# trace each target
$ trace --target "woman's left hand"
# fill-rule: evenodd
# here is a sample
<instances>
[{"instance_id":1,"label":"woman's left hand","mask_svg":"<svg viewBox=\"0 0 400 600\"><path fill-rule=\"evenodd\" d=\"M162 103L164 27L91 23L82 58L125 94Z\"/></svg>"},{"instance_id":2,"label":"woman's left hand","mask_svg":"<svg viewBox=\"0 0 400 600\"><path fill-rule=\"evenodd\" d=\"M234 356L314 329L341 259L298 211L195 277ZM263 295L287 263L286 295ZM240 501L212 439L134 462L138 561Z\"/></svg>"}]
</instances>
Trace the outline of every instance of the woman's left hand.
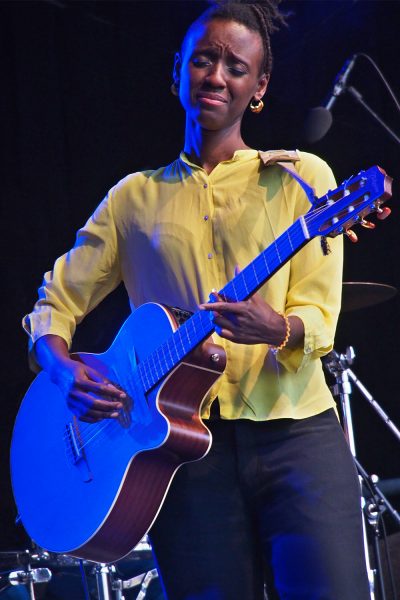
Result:
<instances>
[{"instance_id":1,"label":"woman's left hand","mask_svg":"<svg viewBox=\"0 0 400 600\"><path fill-rule=\"evenodd\" d=\"M286 334L286 324L285 319L268 304L263 299L260 295L256 293L249 299L245 301L235 302L230 302L222 301L216 293L211 294L216 298L215 302L204 303L198 307L202 310L207 310L213 312L216 331L221 337L234 342L244 344L268 344L274 346L279 346L285 338Z\"/></svg>"}]
</instances>

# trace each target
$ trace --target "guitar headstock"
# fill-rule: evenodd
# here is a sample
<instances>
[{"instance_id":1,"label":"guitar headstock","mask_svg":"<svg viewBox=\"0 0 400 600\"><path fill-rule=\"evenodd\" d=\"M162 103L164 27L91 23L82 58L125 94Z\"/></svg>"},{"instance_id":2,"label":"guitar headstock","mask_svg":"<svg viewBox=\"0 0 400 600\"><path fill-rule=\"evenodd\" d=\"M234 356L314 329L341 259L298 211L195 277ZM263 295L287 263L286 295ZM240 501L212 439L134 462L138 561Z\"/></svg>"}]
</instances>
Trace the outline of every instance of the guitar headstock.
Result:
<instances>
[{"instance_id":1,"label":"guitar headstock","mask_svg":"<svg viewBox=\"0 0 400 600\"><path fill-rule=\"evenodd\" d=\"M392 178L387 175L385 171L378 166L374 166L345 181L336 189L316 200L305 217L305 222L311 237L318 236L325 236L334 237L343 233L347 234L352 241L357 241L357 236L349 229L353 225L358 223L368 228L374 228L374 224L364 220L370 213L377 213L378 219L383 219L390 215L390 208L380 206L391 198Z\"/></svg>"}]
</instances>

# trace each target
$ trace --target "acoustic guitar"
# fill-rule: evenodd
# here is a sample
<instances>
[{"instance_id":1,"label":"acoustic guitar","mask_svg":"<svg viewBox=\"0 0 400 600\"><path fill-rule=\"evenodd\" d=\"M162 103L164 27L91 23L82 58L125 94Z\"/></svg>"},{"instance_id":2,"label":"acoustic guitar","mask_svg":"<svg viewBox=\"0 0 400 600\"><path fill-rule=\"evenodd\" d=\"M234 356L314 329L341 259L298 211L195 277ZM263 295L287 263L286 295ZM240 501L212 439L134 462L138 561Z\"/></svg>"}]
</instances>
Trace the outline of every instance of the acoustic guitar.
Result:
<instances>
[{"instance_id":1,"label":"acoustic guitar","mask_svg":"<svg viewBox=\"0 0 400 600\"><path fill-rule=\"evenodd\" d=\"M94 367L126 392L129 400L119 420L105 420L92 424L81 422L70 412L60 391L45 372L41 372L34 380L23 400L16 419L11 445L11 467L13 490L20 517L30 537L40 546L47 550L103 563L113 562L130 552L149 530L159 511L175 473L183 463L201 459L210 449L211 435L200 416L202 405L211 387L223 372L226 361L224 349L208 341L214 330L212 313L200 309L182 323L174 310L159 304L149 303L141 306L128 317L108 350L101 354L77 353L72 358ZM358 174L314 202L308 212L297 220L268 247L217 293L232 302L248 299L285 263L309 241L318 236L335 236L347 232L353 224L364 221L366 214L377 212L380 219L386 216L390 209L380 207L391 195L391 180L381 168L375 166Z\"/></svg>"}]
</instances>

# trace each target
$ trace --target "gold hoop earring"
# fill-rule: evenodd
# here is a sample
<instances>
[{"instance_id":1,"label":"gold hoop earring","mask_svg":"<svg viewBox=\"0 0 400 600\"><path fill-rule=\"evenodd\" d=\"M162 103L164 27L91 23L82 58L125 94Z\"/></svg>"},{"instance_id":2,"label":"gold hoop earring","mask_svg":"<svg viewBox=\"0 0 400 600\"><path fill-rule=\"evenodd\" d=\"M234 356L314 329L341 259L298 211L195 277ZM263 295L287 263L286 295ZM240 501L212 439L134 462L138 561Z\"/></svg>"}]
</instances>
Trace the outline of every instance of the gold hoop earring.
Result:
<instances>
[{"instance_id":1,"label":"gold hoop earring","mask_svg":"<svg viewBox=\"0 0 400 600\"><path fill-rule=\"evenodd\" d=\"M174 81L171 86L170 88L171 92L174 96L179 96L179 92L177 82Z\"/></svg>"},{"instance_id":2,"label":"gold hoop earring","mask_svg":"<svg viewBox=\"0 0 400 600\"><path fill-rule=\"evenodd\" d=\"M253 113L260 113L262 110L264 106L264 104L262 100L261 99L257 100L253 99L250 103L249 107L250 109Z\"/></svg>"}]
</instances>

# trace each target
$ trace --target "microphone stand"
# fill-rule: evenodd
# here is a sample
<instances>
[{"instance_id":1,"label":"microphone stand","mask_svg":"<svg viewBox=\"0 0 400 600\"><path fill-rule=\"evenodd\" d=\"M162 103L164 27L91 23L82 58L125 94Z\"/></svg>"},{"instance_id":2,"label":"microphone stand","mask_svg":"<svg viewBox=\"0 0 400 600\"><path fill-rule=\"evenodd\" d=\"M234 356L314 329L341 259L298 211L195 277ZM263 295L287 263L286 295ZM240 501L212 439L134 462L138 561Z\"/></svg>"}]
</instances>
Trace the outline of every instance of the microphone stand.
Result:
<instances>
[{"instance_id":1,"label":"microphone stand","mask_svg":"<svg viewBox=\"0 0 400 600\"><path fill-rule=\"evenodd\" d=\"M356 101L364 107L367 111L391 136L399 145L400 143L400 139L394 132L381 118L367 103L363 98L362 94L353 86L343 86L342 91L348 92Z\"/></svg>"},{"instance_id":2,"label":"microphone stand","mask_svg":"<svg viewBox=\"0 0 400 600\"><path fill-rule=\"evenodd\" d=\"M363 479L371 497L366 500L365 493L361 492L361 498L363 529L364 552L370 588L371 600L375 600L376 580L379 584L381 600L386 600L379 542L380 538L379 523L382 512L387 509L400 529L400 515L389 502L376 484L373 477L369 476L357 459L356 454L350 402L350 395L352 391L350 379L352 379L373 408L400 441L400 432L387 415L349 367L353 363L355 356L353 348L348 347L345 354L339 354L334 350L324 357L323 362L326 369L335 377L336 383L331 389L334 396L338 398L341 409L343 429L356 465L360 479L360 485ZM371 565L366 527L366 519L372 529L374 538L375 570L371 570Z\"/></svg>"}]
</instances>

